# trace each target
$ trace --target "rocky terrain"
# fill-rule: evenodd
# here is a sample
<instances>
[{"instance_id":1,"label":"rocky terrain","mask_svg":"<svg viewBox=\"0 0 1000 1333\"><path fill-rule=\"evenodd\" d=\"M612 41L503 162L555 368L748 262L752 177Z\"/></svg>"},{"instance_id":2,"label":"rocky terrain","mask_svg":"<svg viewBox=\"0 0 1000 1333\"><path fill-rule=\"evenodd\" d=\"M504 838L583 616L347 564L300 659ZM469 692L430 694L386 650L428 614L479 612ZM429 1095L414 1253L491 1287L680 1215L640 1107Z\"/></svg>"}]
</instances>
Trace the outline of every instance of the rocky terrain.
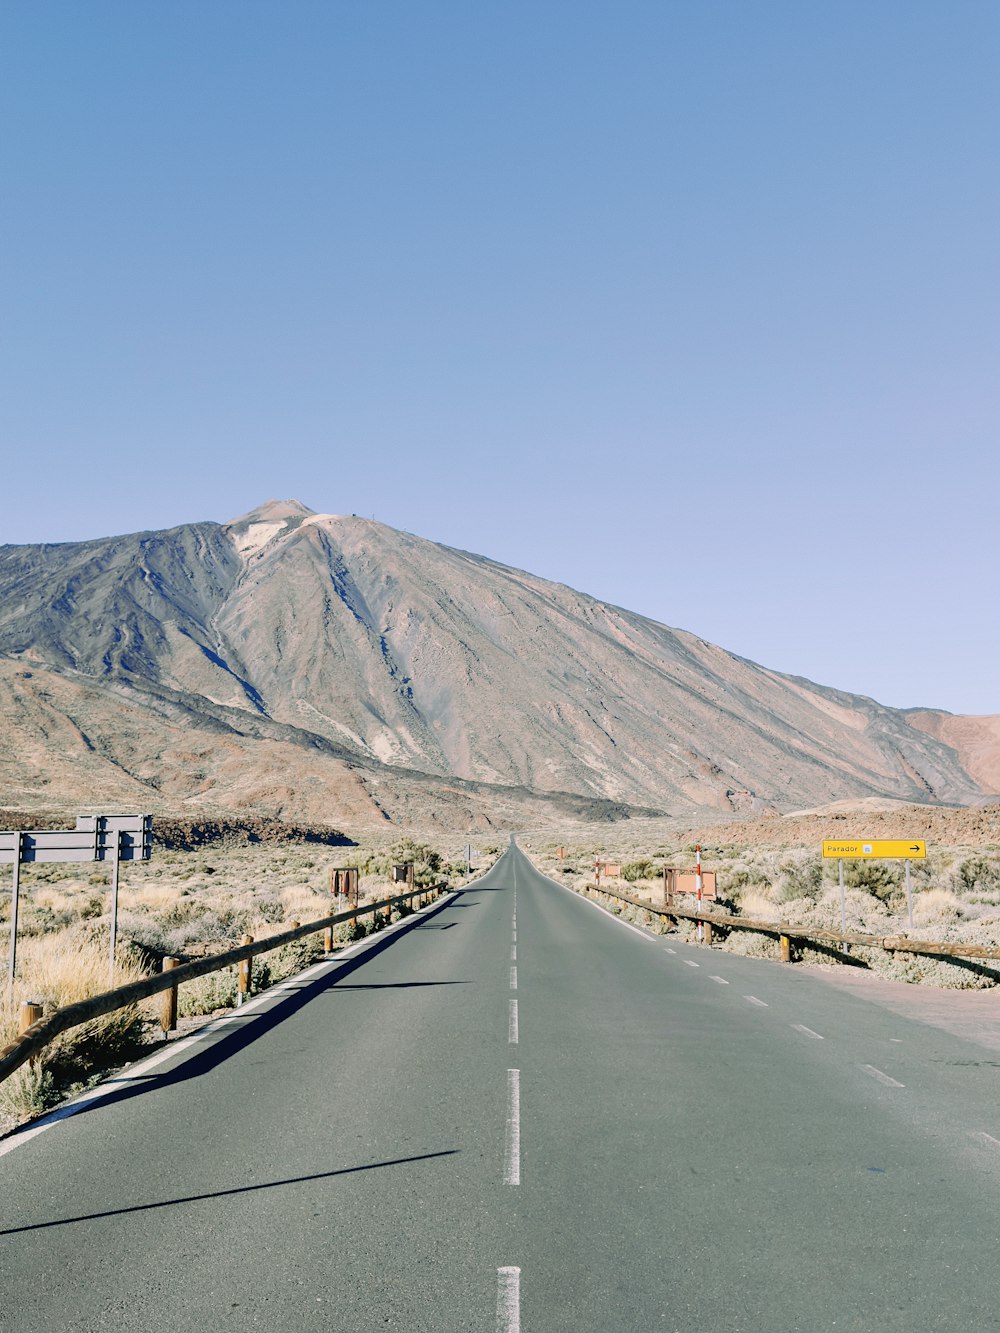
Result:
<instances>
[{"instance_id":1,"label":"rocky terrain","mask_svg":"<svg viewBox=\"0 0 1000 1333\"><path fill-rule=\"evenodd\" d=\"M769 670L678 630L514 569L352 516L319 515L290 500L269 503L237 520L68 544L0 548L0 802L22 809L93 802L176 813L235 813L353 829L385 823L481 829L696 813L742 815L874 798L956 805L980 804L1000 786L1000 719L963 719L929 709L907 712Z\"/></svg>"}]
</instances>

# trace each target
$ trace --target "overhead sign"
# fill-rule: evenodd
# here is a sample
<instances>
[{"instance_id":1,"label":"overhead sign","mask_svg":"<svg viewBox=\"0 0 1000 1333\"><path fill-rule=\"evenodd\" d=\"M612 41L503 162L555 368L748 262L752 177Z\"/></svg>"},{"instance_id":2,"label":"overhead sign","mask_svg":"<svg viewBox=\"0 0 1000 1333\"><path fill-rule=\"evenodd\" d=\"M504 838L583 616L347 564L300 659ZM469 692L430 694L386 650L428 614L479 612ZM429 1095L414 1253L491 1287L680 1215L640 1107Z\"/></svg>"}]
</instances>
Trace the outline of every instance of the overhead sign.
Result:
<instances>
[{"instance_id":1,"label":"overhead sign","mask_svg":"<svg viewBox=\"0 0 1000 1333\"><path fill-rule=\"evenodd\" d=\"M823 857L829 859L924 859L926 855L926 843L920 840L870 840L859 839L851 840L823 841Z\"/></svg>"}]
</instances>

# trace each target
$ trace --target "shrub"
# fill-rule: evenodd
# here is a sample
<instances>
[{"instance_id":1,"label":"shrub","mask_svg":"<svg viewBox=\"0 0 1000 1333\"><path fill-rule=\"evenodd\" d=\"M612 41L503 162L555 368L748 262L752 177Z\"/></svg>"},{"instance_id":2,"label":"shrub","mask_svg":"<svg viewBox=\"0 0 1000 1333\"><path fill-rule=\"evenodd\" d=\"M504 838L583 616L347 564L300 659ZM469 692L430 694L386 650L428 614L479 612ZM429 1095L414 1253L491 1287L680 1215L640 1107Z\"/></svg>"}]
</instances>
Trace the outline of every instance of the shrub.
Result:
<instances>
[{"instance_id":1,"label":"shrub","mask_svg":"<svg viewBox=\"0 0 1000 1333\"><path fill-rule=\"evenodd\" d=\"M645 859L627 863L621 869L622 878L631 883L641 880L656 878L656 870L651 860Z\"/></svg>"},{"instance_id":2,"label":"shrub","mask_svg":"<svg viewBox=\"0 0 1000 1333\"><path fill-rule=\"evenodd\" d=\"M964 860L959 866L956 873L957 888L959 892L994 892L1000 889L1000 860L979 855Z\"/></svg>"}]
</instances>

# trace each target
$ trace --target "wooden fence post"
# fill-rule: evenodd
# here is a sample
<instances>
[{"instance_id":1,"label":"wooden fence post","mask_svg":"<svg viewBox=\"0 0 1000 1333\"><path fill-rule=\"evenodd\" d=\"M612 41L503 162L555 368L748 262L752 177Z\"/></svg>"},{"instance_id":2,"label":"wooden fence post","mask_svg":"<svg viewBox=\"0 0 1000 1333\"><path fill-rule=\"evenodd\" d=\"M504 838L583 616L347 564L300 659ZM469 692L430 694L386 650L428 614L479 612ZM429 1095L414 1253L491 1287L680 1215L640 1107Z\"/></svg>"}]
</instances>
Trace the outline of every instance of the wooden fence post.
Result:
<instances>
[{"instance_id":1,"label":"wooden fence post","mask_svg":"<svg viewBox=\"0 0 1000 1333\"><path fill-rule=\"evenodd\" d=\"M178 987L174 985L162 993L160 1026L165 1038L170 1031L176 1030L177 1025L178 995ZM168 956L163 959L162 968L164 972L172 970L178 966L179 961L176 957Z\"/></svg>"},{"instance_id":2,"label":"wooden fence post","mask_svg":"<svg viewBox=\"0 0 1000 1333\"><path fill-rule=\"evenodd\" d=\"M704 941L706 945L711 946L713 939L713 930L711 922L704 922Z\"/></svg>"},{"instance_id":3,"label":"wooden fence post","mask_svg":"<svg viewBox=\"0 0 1000 1333\"><path fill-rule=\"evenodd\" d=\"M789 937L785 935L780 935L779 940L781 962L792 962L791 947L791 941Z\"/></svg>"},{"instance_id":4,"label":"wooden fence post","mask_svg":"<svg viewBox=\"0 0 1000 1333\"><path fill-rule=\"evenodd\" d=\"M326 927L324 930L324 953L329 954L333 953L333 927Z\"/></svg>"},{"instance_id":5,"label":"wooden fence post","mask_svg":"<svg viewBox=\"0 0 1000 1333\"><path fill-rule=\"evenodd\" d=\"M43 1015L43 1008L40 1003L33 1001L23 1001L20 1007L19 1024L19 1035L23 1034L31 1025L41 1019ZM30 1057L29 1062L29 1067L33 1067L35 1063L35 1057Z\"/></svg>"},{"instance_id":6,"label":"wooden fence post","mask_svg":"<svg viewBox=\"0 0 1000 1333\"><path fill-rule=\"evenodd\" d=\"M239 963L237 1005L242 1004L244 998L250 993L252 985L252 955ZM253 945L254 939L250 934L244 936L241 942L243 946Z\"/></svg>"}]
</instances>

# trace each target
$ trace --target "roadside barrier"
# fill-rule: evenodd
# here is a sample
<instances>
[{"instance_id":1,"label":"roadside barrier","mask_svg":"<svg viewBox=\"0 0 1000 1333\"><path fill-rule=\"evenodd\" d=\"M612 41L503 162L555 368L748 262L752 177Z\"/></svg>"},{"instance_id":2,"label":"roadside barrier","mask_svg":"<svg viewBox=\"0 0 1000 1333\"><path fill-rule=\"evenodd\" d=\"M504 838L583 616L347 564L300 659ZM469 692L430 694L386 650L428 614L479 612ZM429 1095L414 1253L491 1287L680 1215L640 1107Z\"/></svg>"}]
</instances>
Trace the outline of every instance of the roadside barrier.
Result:
<instances>
[{"instance_id":1,"label":"roadside barrier","mask_svg":"<svg viewBox=\"0 0 1000 1333\"><path fill-rule=\"evenodd\" d=\"M32 1019L16 1040L0 1050L0 1082L6 1079L64 1031L161 993L165 996L161 1013L161 1027L165 1034L176 1026L177 987L185 982L234 965L239 967L238 998L244 998L251 991L253 958L323 931L326 952L331 954L333 947L332 931L335 925L355 922L358 917L371 915L374 921L381 910L390 918L393 909L404 904L422 906L431 902L447 890L444 885L416 889L362 906L353 906L347 910L300 926L295 922L290 929L256 942L247 934L239 947L182 964L172 957L163 960L163 972L58 1009L46 1017L41 1016L40 1005L23 1006Z\"/></svg>"},{"instance_id":2,"label":"roadside barrier","mask_svg":"<svg viewBox=\"0 0 1000 1333\"><path fill-rule=\"evenodd\" d=\"M880 948L887 952L918 953L944 957L1000 959L1000 947L960 942L939 942L916 939L903 934L879 936L857 932L847 932L783 922L767 922L715 912L692 911L672 906L653 904L633 896L606 889L588 887L586 895L626 903L669 922L681 919L693 921L705 927L704 942L711 945L713 929L753 931L779 939L782 961L792 961L792 941L854 945Z\"/></svg>"}]
</instances>

